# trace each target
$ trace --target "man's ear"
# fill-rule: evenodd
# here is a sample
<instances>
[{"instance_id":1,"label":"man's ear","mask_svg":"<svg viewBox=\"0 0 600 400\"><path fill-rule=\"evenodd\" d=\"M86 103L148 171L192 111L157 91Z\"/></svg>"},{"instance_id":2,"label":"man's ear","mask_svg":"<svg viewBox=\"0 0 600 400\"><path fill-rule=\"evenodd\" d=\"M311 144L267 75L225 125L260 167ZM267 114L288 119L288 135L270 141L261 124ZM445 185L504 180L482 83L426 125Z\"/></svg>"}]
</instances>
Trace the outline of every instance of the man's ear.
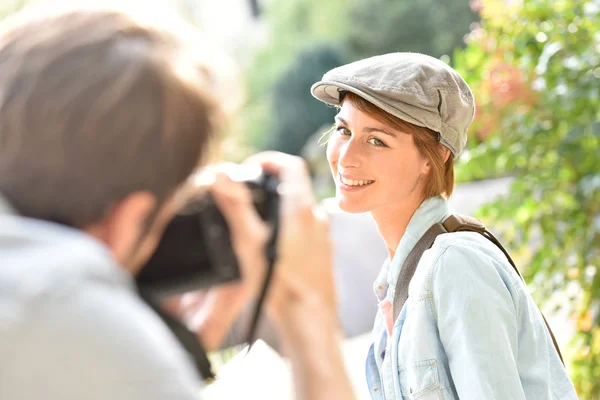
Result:
<instances>
[{"instance_id":1,"label":"man's ear","mask_svg":"<svg viewBox=\"0 0 600 400\"><path fill-rule=\"evenodd\" d=\"M136 192L128 195L117 203L112 206L102 220L87 227L84 230L104 242L110 250L114 259L120 263L124 263L138 244L142 236L146 234L148 219L153 213L157 202L155 196L148 192Z\"/></svg>"}]
</instances>

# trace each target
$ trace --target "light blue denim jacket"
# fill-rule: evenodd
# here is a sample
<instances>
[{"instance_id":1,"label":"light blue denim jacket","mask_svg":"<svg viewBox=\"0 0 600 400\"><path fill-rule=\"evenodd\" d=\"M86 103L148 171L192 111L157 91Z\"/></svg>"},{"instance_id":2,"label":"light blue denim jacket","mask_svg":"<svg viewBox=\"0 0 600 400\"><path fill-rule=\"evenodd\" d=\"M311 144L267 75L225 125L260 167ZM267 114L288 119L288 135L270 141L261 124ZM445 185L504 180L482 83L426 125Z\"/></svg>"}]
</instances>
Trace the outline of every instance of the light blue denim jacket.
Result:
<instances>
[{"instance_id":1,"label":"light blue denim jacket","mask_svg":"<svg viewBox=\"0 0 600 400\"><path fill-rule=\"evenodd\" d=\"M389 339L384 318L379 310L373 329L373 342L367 360L367 379L372 399L465 400L565 400L577 399L576 392L558 355L538 309L522 281L497 247L477 233L462 232L440 235L431 248L423 254L409 288L409 297L394 324ZM420 238L430 226L445 219L451 214L445 199L434 197L423 202L412 218L391 262L387 260L374 286L379 301L386 299L393 302L395 284L405 258Z\"/></svg>"}]
</instances>

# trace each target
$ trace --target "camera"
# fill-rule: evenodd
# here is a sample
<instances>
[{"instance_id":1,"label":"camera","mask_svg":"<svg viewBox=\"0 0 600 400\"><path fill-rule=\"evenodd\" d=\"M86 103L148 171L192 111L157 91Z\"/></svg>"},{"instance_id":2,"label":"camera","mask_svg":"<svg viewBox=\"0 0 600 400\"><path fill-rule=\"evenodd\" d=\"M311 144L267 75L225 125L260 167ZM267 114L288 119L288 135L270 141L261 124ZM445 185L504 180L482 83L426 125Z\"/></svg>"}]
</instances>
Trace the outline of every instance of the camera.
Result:
<instances>
[{"instance_id":1,"label":"camera","mask_svg":"<svg viewBox=\"0 0 600 400\"><path fill-rule=\"evenodd\" d=\"M225 220L209 193L205 192L186 204L168 225L152 257L136 277L136 282L140 291L156 299L160 299L241 279L239 264L232 246L229 229ZM263 171L259 166L237 166L227 173L232 180L245 183L250 190L255 208L262 219L271 224L276 232L278 217L278 178ZM267 248L266 252L273 252L274 248Z\"/></svg>"}]
</instances>

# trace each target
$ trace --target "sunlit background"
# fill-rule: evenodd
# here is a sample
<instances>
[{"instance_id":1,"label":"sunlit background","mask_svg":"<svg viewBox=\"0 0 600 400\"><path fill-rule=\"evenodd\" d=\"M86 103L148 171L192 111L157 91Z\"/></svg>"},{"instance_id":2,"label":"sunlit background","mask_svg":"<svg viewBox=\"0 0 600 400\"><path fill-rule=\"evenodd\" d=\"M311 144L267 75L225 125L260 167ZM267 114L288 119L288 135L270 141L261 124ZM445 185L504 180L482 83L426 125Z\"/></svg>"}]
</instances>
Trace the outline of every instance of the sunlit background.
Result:
<instances>
[{"instance_id":1,"label":"sunlit background","mask_svg":"<svg viewBox=\"0 0 600 400\"><path fill-rule=\"evenodd\" d=\"M362 373L369 332L376 307L371 285L386 252L369 217L344 215L326 200L334 191L319 138L331 125L335 111L310 97L309 87L331 68L365 57L393 51L416 51L438 57L455 67L471 85L477 102L476 119L471 129L468 148L458 160L457 173L459 185L451 204L459 211L480 217L499 234L514 256L533 294L545 312L559 340L570 373L582 400L600 399L600 275L596 273L600 263L600 13L600 0L181 0L147 0L144 7L165 3L204 31L223 55L218 61L222 82L220 90L230 116L220 158L237 161L259 150L274 149L304 156L311 165L316 190L331 214L336 256L337 284L341 299L340 317L347 339L346 348L349 371L359 394L365 393ZM0 18L4 17L35 1L0 1ZM251 361L265 364L261 374L278 373L268 369L267 357L277 357L267 347ZM268 326L262 328L265 341L276 348ZM255 398L285 398L272 392Z\"/></svg>"}]
</instances>

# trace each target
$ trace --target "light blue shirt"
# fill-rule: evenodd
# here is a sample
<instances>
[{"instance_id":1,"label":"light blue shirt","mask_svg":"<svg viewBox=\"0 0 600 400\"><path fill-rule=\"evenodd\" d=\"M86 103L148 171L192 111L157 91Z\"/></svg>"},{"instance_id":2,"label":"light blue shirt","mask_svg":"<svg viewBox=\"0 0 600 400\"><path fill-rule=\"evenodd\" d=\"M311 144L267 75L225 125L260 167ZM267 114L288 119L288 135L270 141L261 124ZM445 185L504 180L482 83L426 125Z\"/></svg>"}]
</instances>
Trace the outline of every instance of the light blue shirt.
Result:
<instances>
[{"instance_id":1,"label":"light blue shirt","mask_svg":"<svg viewBox=\"0 0 600 400\"><path fill-rule=\"evenodd\" d=\"M576 392L560 359L537 306L528 292L524 283L498 248L478 233L461 232L440 235L431 248L423 254L409 287L409 297L393 326L392 334L388 337L385 320L380 311L376 318L373 331L373 342L367 360L367 382L373 399L466 400L577 400ZM425 200L412 217L391 261L386 261L374 286L378 301L386 299L393 303L394 290L400 270L408 254L423 234L435 223L442 221L451 214L445 199L436 197Z\"/></svg>"},{"instance_id":2,"label":"light blue shirt","mask_svg":"<svg viewBox=\"0 0 600 400\"><path fill-rule=\"evenodd\" d=\"M133 279L121 266L116 264L105 246L80 231L51 223L17 216L0 195L0 399L21 400L139 400L160 399L197 400L201 384L190 358L164 323L137 295Z\"/></svg>"}]
</instances>

